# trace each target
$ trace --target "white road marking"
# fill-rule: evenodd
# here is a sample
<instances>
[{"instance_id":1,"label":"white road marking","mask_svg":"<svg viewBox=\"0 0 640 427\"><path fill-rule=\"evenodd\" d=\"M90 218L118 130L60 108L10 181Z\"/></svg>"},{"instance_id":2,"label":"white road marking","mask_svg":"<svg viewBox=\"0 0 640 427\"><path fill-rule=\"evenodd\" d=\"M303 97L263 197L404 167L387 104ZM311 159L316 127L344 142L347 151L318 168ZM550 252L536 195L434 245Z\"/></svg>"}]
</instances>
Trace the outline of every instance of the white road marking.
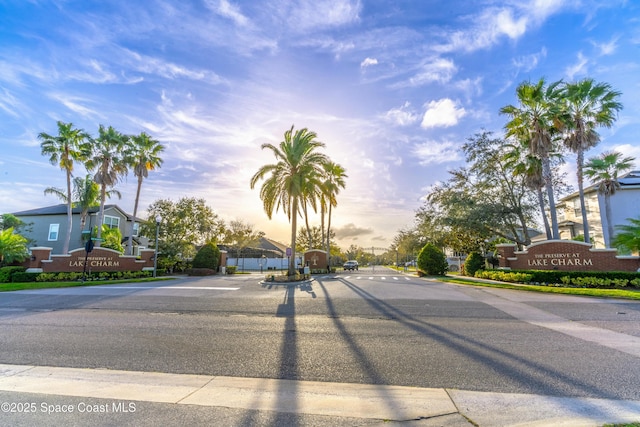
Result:
<instances>
[{"instance_id":1,"label":"white road marking","mask_svg":"<svg viewBox=\"0 0 640 427\"><path fill-rule=\"evenodd\" d=\"M161 287L145 286L97 286L92 288L105 289L161 289L176 289L180 290L184 289L195 290L238 290L241 288L233 287L199 287L177 286L165 286Z\"/></svg>"}]
</instances>

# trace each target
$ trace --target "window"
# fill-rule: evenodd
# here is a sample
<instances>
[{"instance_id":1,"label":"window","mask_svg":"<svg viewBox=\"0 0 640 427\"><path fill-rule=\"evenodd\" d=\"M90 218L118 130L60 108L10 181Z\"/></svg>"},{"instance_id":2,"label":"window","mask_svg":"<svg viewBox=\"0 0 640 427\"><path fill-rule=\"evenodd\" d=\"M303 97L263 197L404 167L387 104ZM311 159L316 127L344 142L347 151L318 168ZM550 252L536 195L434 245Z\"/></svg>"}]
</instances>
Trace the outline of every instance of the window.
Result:
<instances>
[{"instance_id":1,"label":"window","mask_svg":"<svg viewBox=\"0 0 640 427\"><path fill-rule=\"evenodd\" d=\"M59 224L50 224L48 236L48 241L56 241L58 240L59 228Z\"/></svg>"},{"instance_id":2,"label":"window","mask_svg":"<svg viewBox=\"0 0 640 427\"><path fill-rule=\"evenodd\" d=\"M574 214L576 217L580 217L582 214L582 212L580 200L579 198L573 200Z\"/></svg>"},{"instance_id":3,"label":"window","mask_svg":"<svg viewBox=\"0 0 640 427\"><path fill-rule=\"evenodd\" d=\"M135 222L134 221L133 228L133 236L136 237L138 236L139 230L139 223Z\"/></svg>"},{"instance_id":4,"label":"window","mask_svg":"<svg viewBox=\"0 0 640 427\"><path fill-rule=\"evenodd\" d=\"M120 218L111 216L107 216L105 215L103 223L109 227L110 228L119 228L119 224Z\"/></svg>"}]
</instances>

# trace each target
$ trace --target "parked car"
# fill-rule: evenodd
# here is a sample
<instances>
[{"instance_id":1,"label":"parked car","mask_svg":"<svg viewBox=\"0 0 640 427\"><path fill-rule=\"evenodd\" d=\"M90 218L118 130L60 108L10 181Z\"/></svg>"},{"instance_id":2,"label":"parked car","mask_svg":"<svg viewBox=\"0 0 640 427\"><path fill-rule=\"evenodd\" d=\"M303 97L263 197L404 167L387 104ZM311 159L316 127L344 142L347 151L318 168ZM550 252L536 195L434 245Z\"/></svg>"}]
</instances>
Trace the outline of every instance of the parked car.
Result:
<instances>
[{"instance_id":1,"label":"parked car","mask_svg":"<svg viewBox=\"0 0 640 427\"><path fill-rule=\"evenodd\" d=\"M351 261L347 261L343 266L344 270L349 270L353 271L353 270L357 271L358 269L358 262L354 260L349 260Z\"/></svg>"}]
</instances>

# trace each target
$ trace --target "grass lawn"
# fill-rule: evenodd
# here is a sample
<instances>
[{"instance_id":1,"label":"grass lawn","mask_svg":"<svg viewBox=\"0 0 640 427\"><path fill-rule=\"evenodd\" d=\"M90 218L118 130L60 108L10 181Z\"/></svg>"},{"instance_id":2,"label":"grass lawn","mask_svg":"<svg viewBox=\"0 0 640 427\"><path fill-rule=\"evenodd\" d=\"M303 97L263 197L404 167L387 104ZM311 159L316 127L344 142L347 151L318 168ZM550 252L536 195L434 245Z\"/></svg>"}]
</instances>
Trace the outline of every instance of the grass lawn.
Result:
<instances>
[{"instance_id":1,"label":"grass lawn","mask_svg":"<svg viewBox=\"0 0 640 427\"><path fill-rule=\"evenodd\" d=\"M86 286L107 285L123 283L137 283L170 280L173 278L167 277L160 277L156 278L144 278L120 280L95 280L83 282L79 281L44 282L33 282L11 283L0 283L0 292L35 289L58 288L74 287L79 286Z\"/></svg>"}]
</instances>

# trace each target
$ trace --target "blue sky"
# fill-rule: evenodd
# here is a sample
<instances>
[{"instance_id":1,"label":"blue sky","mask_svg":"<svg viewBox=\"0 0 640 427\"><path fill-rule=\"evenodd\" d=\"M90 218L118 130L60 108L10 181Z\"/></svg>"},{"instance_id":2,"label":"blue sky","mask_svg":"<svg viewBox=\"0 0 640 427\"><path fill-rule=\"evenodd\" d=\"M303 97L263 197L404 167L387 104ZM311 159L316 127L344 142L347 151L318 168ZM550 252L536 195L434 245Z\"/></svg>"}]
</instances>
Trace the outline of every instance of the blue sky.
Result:
<instances>
[{"instance_id":1,"label":"blue sky","mask_svg":"<svg viewBox=\"0 0 640 427\"><path fill-rule=\"evenodd\" d=\"M613 129L600 129L602 141L587 157L613 148L640 159L640 4L634 1L548 0L481 1L383 0L113 0L104 2L79 0L0 0L0 191L0 212L5 213L60 203L42 191L49 186L64 187L64 173L40 154L38 132L57 133L56 120L68 121L96 136L100 123L131 135L145 131L166 145L163 168L149 175L142 188L141 210L159 198L201 197L223 220L244 219L277 240L288 242L289 222L281 211L269 222L256 189L249 189L249 180L261 165L275 161L269 152L259 149L263 142L278 143L291 125L315 131L326 146L325 153L348 170L347 188L340 193L332 224L341 246L387 247L399 229L410 226L417 208L432 185L447 178L447 171L462 165L460 146L481 128L502 134L506 118L498 113L501 107L515 102L515 87L524 80L573 81L588 77L607 83L622 92L623 109ZM136 186L133 175L117 186L124 198L110 200L132 213ZM574 180L573 158L569 157L566 169ZM81 166L75 175L84 176Z\"/></svg>"}]
</instances>

